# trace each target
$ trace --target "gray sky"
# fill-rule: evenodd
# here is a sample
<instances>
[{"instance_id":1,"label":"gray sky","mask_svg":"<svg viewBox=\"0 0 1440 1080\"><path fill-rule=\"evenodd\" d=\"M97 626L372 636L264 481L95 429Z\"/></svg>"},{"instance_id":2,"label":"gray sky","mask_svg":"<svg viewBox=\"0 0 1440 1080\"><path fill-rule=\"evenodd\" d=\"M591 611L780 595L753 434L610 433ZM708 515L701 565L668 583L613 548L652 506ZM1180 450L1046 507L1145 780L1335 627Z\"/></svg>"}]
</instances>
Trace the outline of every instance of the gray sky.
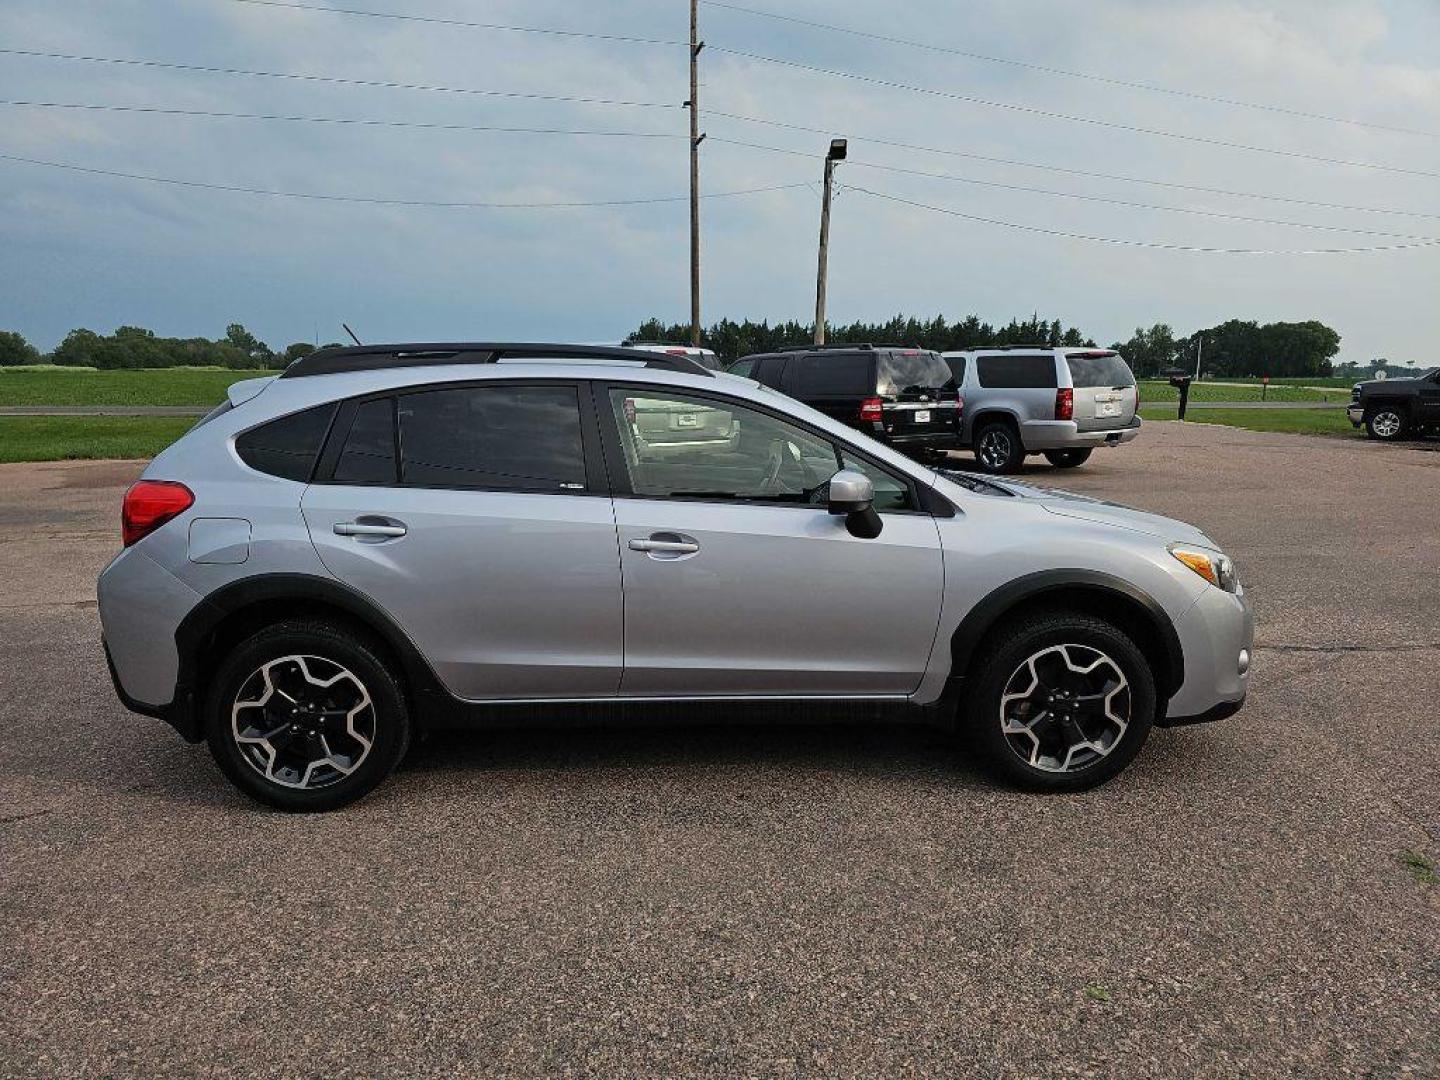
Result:
<instances>
[{"instance_id":1,"label":"gray sky","mask_svg":"<svg viewBox=\"0 0 1440 1080\"><path fill-rule=\"evenodd\" d=\"M107 332L126 321L169 335L216 335L238 320L277 348L293 340L337 340L344 319L369 340L484 338L602 340L618 338L645 317L688 318L688 248L685 48L319 13L224 0L2 0L0 47L496 91L659 103L670 107L612 106L188 72L0 54L0 99L468 125L648 132L656 138L498 133L0 106L0 154L212 184L392 200L528 203L682 197L649 205L556 209L439 208L301 200L143 182L0 160L0 322L46 349L76 325ZM1049 67L1419 131L1409 134L1124 87L830 32L702 5L702 184L709 193L803 184L704 202L704 317L807 318L812 313L820 163L828 135L715 117L709 109L835 132L852 140L840 184L950 210L1046 230L1181 246L1298 250L1403 245L1440 237L1440 6L1429 0L1135 0L862 3L851 0L738 0L745 6ZM1038 310L1108 342L1159 320L1183 332L1227 318L1325 320L1343 334L1341 359L1435 362L1431 343L1440 337L1440 247L1325 256L1208 254L1096 243L972 221L841 187L834 212L829 310L833 321L973 312L997 323ZM304 3L675 41L687 33L685 0L626 0L586 5L549 0L296 0ZM1350 167L1070 121L746 59L728 48L994 102L1310 156L1366 162L1433 175ZM886 171L880 165L1082 195L1391 234L1379 236L1261 224L1059 197ZM1418 215L1361 212L1109 180L877 144L874 138L1027 163ZM726 138L800 153L739 147Z\"/></svg>"}]
</instances>

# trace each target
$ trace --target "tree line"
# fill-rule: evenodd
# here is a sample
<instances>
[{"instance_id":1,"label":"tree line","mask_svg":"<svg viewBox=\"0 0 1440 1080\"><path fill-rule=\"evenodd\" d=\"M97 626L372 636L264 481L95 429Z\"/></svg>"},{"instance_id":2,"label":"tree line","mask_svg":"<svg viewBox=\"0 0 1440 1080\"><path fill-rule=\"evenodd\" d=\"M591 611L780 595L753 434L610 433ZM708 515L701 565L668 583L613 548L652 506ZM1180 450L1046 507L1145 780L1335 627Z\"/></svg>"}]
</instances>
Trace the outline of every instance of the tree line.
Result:
<instances>
[{"instance_id":1,"label":"tree line","mask_svg":"<svg viewBox=\"0 0 1440 1080\"><path fill-rule=\"evenodd\" d=\"M1128 341L1112 343L1139 376L1153 376L1174 369L1194 370L1199 352L1204 374L1215 376L1323 377L1332 374L1341 336L1319 321L1259 323L1254 321L1232 320L1179 337L1167 323L1137 329ZM145 328L125 326L106 336L87 329L72 330L50 354L42 354L17 333L0 331L0 367L39 363L107 369L215 366L239 369L278 368L315 350L312 344L298 341L277 352L236 322L218 339L161 337ZM1051 347L1095 347L1095 340L1078 329L1037 315L996 326L973 314L953 323L940 316L927 320L897 315L886 322L827 326L828 342L898 344L941 351L1007 345L1035 345ZM813 323L726 320L702 329L702 342L728 364L746 355L813 341ZM650 318L626 338L626 342L690 343L689 325Z\"/></svg>"},{"instance_id":2,"label":"tree line","mask_svg":"<svg viewBox=\"0 0 1440 1080\"><path fill-rule=\"evenodd\" d=\"M0 330L0 367L42 363L64 366L108 369L153 369L186 366L209 366L239 369L278 368L315 350L315 345L297 341L278 353L236 322L228 326L225 335L218 339L161 337L146 328L123 326L106 336L84 328L71 331L51 353L43 354L18 333Z\"/></svg>"}]
</instances>

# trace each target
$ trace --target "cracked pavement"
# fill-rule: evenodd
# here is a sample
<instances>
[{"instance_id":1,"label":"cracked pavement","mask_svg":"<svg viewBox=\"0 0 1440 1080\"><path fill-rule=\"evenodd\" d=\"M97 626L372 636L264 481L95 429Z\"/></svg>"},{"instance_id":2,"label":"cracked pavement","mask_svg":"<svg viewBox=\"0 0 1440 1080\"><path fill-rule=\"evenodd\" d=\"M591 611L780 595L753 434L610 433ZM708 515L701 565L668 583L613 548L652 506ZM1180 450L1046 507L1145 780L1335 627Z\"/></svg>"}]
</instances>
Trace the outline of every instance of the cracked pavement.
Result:
<instances>
[{"instance_id":1,"label":"cracked pavement","mask_svg":"<svg viewBox=\"0 0 1440 1080\"><path fill-rule=\"evenodd\" d=\"M375 796L337 815L298 818L262 811L230 788L203 752L115 701L99 645L93 579L117 546L119 497L136 464L78 463L0 467L0 685L8 706L0 739L0 1076L752 1075L757 1076L1119 1076L1440 1075L1440 887L1416 881L1402 853L1440 861L1440 633L1440 457L1415 449L1153 422L1137 441L1069 474L1032 464L1026 477L1195 521L1236 558L1260 622L1250 704L1232 721L1156 734L1126 775L1096 793L1042 798L998 788L933 732L889 727L595 728L437 736Z\"/></svg>"}]
</instances>

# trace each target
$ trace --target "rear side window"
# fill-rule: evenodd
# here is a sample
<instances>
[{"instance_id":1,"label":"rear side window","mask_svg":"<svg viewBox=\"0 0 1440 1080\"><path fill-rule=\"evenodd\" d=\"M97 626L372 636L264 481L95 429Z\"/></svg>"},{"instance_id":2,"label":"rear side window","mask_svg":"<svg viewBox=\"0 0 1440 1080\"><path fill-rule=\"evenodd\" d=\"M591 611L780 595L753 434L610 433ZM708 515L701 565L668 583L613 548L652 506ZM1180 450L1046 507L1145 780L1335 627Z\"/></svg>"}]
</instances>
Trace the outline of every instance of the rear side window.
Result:
<instances>
[{"instance_id":1,"label":"rear side window","mask_svg":"<svg viewBox=\"0 0 1440 1080\"><path fill-rule=\"evenodd\" d=\"M329 403L271 421L243 433L236 438L235 444L238 455L251 468L274 476L308 483L337 405Z\"/></svg>"},{"instance_id":2,"label":"rear side window","mask_svg":"<svg viewBox=\"0 0 1440 1080\"><path fill-rule=\"evenodd\" d=\"M1095 387L1124 387L1133 385L1135 381L1133 374L1123 359L1115 352L1069 353L1066 358L1071 373L1073 386L1078 388Z\"/></svg>"},{"instance_id":3,"label":"rear side window","mask_svg":"<svg viewBox=\"0 0 1440 1080\"><path fill-rule=\"evenodd\" d=\"M944 359L952 374L952 378L957 386L962 385L965 377L967 357L945 357Z\"/></svg>"},{"instance_id":4,"label":"rear side window","mask_svg":"<svg viewBox=\"0 0 1440 1080\"><path fill-rule=\"evenodd\" d=\"M990 388L1055 388L1057 384L1056 363L1052 354L1038 355L1005 355L981 356L976 358L976 368L980 386Z\"/></svg>"},{"instance_id":5,"label":"rear side window","mask_svg":"<svg viewBox=\"0 0 1440 1080\"><path fill-rule=\"evenodd\" d=\"M363 403L355 411L350 428L334 469L334 481L342 483L394 485L398 478L395 449L394 412L396 399L386 398Z\"/></svg>"},{"instance_id":6,"label":"rear side window","mask_svg":"<svg viewBox=\"0 0 1440 1080\"><path fill-rule=\"evenodd\" d=\"M953 377L947 365L937 353L918 350L905 350L880 353L877 388L880 395L891 396L916 392L937 391L953 385Z\"/></svg>"},{"instance_id":7,"label":"rear side window","mask_svg":"<svg viewBox=\"0 0 1440 1080\"><path fill-rule=\"evenodd\" d=\"M851 353L822 354L799 356L792 360L790 371L794 395L802 399L828 396L865 397L876 392L871 355Z\"/></svg>"},{"instance_id":8,"label":"rear side window","mask_svg":"<svg viewBox=\"0 0 1440 1080\"><path fill-rule=\"evenodd\" d=\"M522 386L467 387L407 394L398 401L403 483L423 486L461 488L469 487L545 491L585 489L585 467L578 399L573 386Z\"/></svg>"}]
</instances>

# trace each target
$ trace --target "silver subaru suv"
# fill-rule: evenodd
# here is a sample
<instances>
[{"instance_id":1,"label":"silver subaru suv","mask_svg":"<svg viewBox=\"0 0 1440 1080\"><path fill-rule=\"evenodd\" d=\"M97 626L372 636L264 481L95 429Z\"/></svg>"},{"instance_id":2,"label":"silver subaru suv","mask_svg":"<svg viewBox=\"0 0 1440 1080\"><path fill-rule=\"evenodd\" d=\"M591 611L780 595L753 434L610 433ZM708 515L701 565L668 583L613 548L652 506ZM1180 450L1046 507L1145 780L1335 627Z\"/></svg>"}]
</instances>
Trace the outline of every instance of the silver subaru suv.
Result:
<instances>
[{"instance_id":1,"label":"silver subaru suv","mask_svg":"<svg viewBox=\"0 0 1440 1080\"><path fill-rule=\"evenodd\" d=\"M1041 453L1055 467L1071 468L1084 464L1095 448L1116 446L1132 441L1140 431L1138 387L1133 373L1119 354L1111 349L1022 346L1007 346L943 353L965 404L960 442L973 450L976 462L988 474L1017 472L1027 455Z\"/></svg>"},{"instance_id":2,"label":"silver subaru suv","mask_svg":"<svg viewBox=\"0 0 1440 1080\"><path fill-rule=\"evenodd\" d=\"M277 376L237 383L224 404L154 460L123 500L123 549L98 579L105 648L120 700L208 746L223 773L253 797L286 810L330 810L369 792L397 766L411 741L442 725L541 722L605 704L670 720L747 711L891 714L941 725L963 737L1006 779L1037 790L1082 790L1115 776L1140 750L1152 728L1220 719L1236 712L1246 695L1253 622L1232 561L1195 527L1097 500L925 467L842 423L749 379L710 371L686 357L568 345L419 344L319 350ZM666 418L662 439L645 418Z\"/></svg>"}]
</instances>

